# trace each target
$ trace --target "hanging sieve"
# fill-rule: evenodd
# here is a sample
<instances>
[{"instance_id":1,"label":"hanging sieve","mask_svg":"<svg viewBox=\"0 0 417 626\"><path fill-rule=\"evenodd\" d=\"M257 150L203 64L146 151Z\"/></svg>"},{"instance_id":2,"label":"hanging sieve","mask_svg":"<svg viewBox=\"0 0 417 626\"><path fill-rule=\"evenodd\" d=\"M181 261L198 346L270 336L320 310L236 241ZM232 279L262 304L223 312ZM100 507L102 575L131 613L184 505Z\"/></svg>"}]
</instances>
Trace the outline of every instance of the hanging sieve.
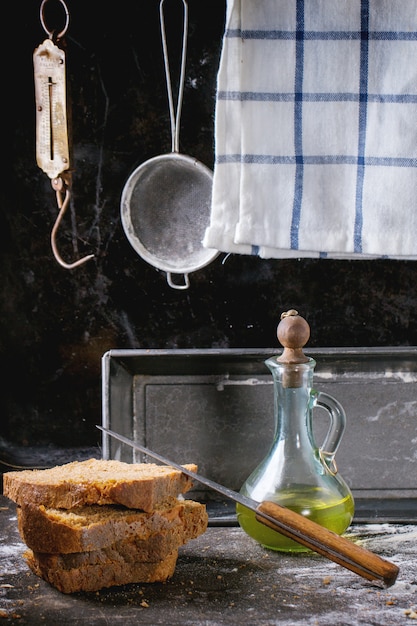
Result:
<instances>
[{"instance_id":1,"label":"hanging sieve","mask_svg":"<svg viewBox=\"0 0 417 626\"><path fill-rule=\"evenodd\" d=\"M209 222L211 206L213 172L195 158L179 153L179 130L184 87L188 25L188 8L186 0L182 0L184 15L180 73L176 112L174 108L164 18L163 0L159 6L161 32L171 127L171 152L151 158L135 169L128 179L123 189L121 201L121 216L123 228L130 243L135 250L145 261L166 273L169 286L178 289L186 289L190 286L188 274L209 264L218 255L219 251L203 247L202 241ZM181 278L182 282L173 279L174 274Z\"/></svg>"}]
</instances>

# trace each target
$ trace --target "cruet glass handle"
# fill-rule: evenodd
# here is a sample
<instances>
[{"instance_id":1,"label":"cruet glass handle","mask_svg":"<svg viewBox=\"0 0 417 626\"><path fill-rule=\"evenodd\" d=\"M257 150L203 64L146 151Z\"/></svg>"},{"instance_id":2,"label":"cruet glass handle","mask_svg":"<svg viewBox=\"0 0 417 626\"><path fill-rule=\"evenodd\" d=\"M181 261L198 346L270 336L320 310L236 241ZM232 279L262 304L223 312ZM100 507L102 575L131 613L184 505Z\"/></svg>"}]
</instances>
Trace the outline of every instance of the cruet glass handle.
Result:
<instances>
[{"instance_id":1,"label":"cruet glass handle","mask_svg":"<svg viewBox=\"0 0 417 626\"><path fill-rule=\"evenodd\" d=\"M337 473L337 467L334 458L344 432L346 424L346 415L344 410L340 403L332 396L324 392L312 391L313 406L318 406L326 410L330 417L330 423L329 428L323 443L319 450L320 455L322 459L327 466L333 473Z\"/></svg>"}]
</instances>

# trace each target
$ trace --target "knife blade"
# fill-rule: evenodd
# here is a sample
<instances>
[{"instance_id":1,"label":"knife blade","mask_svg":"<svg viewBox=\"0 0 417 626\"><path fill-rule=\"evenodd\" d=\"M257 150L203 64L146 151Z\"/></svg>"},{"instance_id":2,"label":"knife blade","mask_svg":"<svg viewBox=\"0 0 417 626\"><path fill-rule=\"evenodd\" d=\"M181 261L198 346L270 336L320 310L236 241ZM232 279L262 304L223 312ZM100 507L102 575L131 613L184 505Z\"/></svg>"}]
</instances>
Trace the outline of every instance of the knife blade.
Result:
<instances>
[{"instance_id":1,"label":"knife blade","mask_svg":"<svg viewBox=\"0 0 417 626\"><path fill-rule=\"evenodd\" d=\"M265 525L344 567L368 580L381 580L388 587L394 585L399 572L399 567L374 553L331 531L307 518L281 505L271 501L258 502L248 497L190 470L179 464L118 433L97 424L97 428L107 435L125 444L166 465L173 467L200 483L247 508L255 513L257 520Z\"/></svg>"}]
</instances>

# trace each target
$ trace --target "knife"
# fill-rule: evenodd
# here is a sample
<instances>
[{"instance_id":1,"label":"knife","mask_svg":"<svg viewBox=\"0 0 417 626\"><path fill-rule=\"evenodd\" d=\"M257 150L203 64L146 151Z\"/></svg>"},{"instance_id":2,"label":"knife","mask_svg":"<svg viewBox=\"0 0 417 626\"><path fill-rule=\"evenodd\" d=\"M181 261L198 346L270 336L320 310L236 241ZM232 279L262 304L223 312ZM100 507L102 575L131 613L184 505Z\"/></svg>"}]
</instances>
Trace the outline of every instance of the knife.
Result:
<instances>
[{"instance_id":1,"label":"knife","mask_svg":"<svg viewBox=\"0 0 417 626\"><path fill-rule=\"evenodd\" d=\"M192 471L181 465L176 463L136 442L107 428L96 425L104 433L157 460L180 471L188 476L213 490L255 512L256 518L259 522L348 569L368 580L382 580L387 587L394 585L400 569L394 564L307 518L283 506L271 501L258 502Z\"/></svg>"}]
</instances>

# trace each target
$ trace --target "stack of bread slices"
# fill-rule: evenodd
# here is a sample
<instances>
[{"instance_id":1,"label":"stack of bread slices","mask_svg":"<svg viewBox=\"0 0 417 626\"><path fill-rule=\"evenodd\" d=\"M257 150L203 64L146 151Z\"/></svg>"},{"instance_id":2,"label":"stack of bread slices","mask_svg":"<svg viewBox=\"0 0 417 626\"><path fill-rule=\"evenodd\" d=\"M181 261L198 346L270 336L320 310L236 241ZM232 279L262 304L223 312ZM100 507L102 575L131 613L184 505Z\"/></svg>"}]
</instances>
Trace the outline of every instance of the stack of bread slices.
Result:
<instances>
[{"instance_id":1,"label":"stack of bread slices","mask_svg":"<svg viewBox=\"0 0 417 626\"><path fill-rule=\"evenodd\" d=\"M19 533L27 546L24 556L31 570L64 593L91 591L122 584L166 581L174 573L180 546L204 533L209 522L204 504L181 497L193 486L190 478L174 468L149 463L129 464L114 460L89 459L85 461L74 462L44 470L28 470L8 472L3 477L3 493L16 503ZM197 468L193 463L183 466L195 472Z\"/></svg>"}]
</instances>

